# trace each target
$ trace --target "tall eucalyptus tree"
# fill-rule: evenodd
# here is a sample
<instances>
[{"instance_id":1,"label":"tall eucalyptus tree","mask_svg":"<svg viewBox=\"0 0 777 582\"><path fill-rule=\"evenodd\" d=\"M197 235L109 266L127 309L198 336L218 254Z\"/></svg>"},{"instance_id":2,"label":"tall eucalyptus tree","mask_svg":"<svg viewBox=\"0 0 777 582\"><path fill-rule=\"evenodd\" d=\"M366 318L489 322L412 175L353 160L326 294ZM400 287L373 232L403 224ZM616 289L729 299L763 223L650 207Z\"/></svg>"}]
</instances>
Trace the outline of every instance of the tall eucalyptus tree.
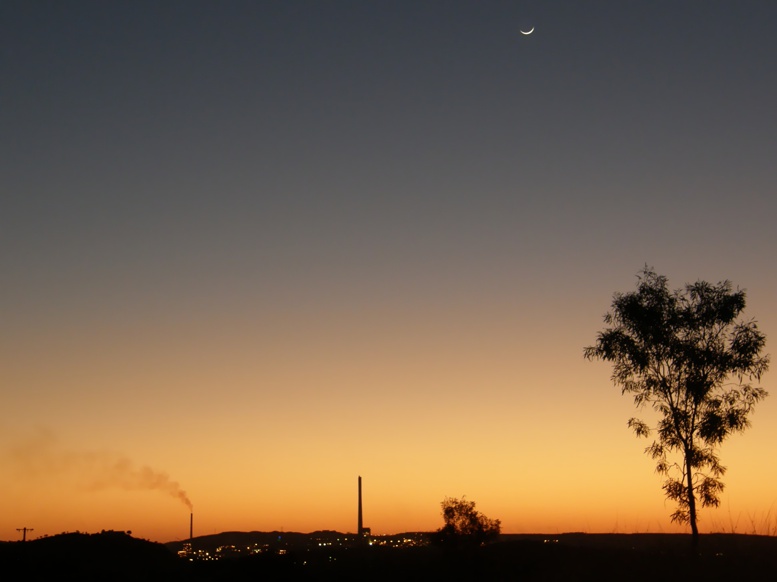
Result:
<instances>
[{"instance_id":1,"label":"tall eucalyptus tree","mask_svg":"<svg viewBox=\"0 0 777 582\"><path fill-rule=\"evenodd\" d=\"M726 469L720 462L718 455L719 445L732 433L742 431L750 425L748 417L755 404L767 396L765 389L751 385L768 370L769 356L762 354L766 339L753 320L739 320L745 306L745 291L733 289L729 280L716 284L700 281L673 291L669 289L667 279L646 266L639 274L636 292L615 293L610 311L604 317L605 329L598 333L595 344L584 349L585 358L605 360L613 364L612 381L633 397L638 409L650 408L656 412L651 423L633 417L627 424L640 437L655 438L645 452L656 461L656 471L665 477L663 487L666 497L678 504L671 521L690 524L694 546L698 546L697 507L718 506Z\"/></svg>"}]
</instances>

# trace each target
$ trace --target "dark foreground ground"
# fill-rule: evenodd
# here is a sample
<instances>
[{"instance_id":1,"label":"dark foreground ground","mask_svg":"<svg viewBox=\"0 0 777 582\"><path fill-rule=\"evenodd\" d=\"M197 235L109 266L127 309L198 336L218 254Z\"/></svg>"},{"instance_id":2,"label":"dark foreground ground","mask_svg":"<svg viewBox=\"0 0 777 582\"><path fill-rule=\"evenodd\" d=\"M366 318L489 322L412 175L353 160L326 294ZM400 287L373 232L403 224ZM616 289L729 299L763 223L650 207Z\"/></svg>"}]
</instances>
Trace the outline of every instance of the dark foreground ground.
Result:
<instances>
[{"instance_id":1,"label":"dark foreground ground","mask_svg":"<svg viewBox=\"0 0 777 582\"><path fill-rule=\"evenodd\" d=\"M120 532L107 532L100 534L63 534L33 541L0 543L0 574L4 579L41 580L74 579L82 581L197 581L286 580L405 580L642 581L690 581L777 580L777 537L717 534L704 536L698 556L688 552L689 536L653 534L567 534L550 537L536 536L503 536L502 540L484 547L452 550L435 546L399 548L375 547L308 548L293 549L284 554L262 554L205 562L183 560L163 545L133 538Z\"/></svg>"}]
</instances>

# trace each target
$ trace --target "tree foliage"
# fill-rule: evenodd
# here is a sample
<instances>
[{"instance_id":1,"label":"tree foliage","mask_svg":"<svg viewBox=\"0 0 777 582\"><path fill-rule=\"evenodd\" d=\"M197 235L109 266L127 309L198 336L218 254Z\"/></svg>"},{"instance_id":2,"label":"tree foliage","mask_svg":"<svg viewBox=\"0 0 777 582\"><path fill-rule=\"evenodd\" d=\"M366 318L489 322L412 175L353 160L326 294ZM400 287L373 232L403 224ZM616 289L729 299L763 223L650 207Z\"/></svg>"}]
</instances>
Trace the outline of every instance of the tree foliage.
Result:
<instances>
[{"instance_id":1,"label":"tree foliage","mask_svg":"<svg viewBox=\"0 0 777 582\"><path fill-rule=\"evenodd\" d=\"M444 526L437 531L438 540L447 545L457 546L466 545L480 545L498 537L501 531L501 521L490 519L475 509L476 505L474 501L469 501L462 497L461 499L446 497L441 503Z\"/></svg>"},{"instance_id":2,"label":"tree foliage","mask_svg":"<svg viewBox=\"0 0 777 582\"><path fill-rule=\"evenodd\" d=\"M633 397L638 410L649 406L658 414L654 425L633 417L627 423L638 437L654 437L646 452L656 462L656 471L665 477L663 488L666 496L678 505L671 520L691 525L694 543L698 543L697 502L703 507L718 505L726 468L719 463L718 446L732 433L742 431L749 426L748 416L756 403L768 395L764 389L751 385L768 369L769 355L762 355L766 340L754 321L738 320L745 307L745 291L733 289L729 280L714 285L702 280L670 292L666 278L646 266L639 274L636 292L614 294L611 311L604 316L606 328L598 334L595 345L584 348L585 358L613 362L612 381Z\"/></svg>"}]
</instances>

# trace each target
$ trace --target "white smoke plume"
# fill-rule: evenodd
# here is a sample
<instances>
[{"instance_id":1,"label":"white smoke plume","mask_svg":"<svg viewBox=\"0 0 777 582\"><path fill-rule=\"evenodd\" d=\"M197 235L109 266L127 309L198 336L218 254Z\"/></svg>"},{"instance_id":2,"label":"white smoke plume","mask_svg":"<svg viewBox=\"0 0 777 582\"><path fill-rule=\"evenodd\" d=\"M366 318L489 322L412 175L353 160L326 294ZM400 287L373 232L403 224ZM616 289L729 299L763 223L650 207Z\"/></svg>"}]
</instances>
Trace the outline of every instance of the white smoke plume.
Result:
<instances>
[{"instance_id":1,"label":"white smoke plume","mask_svg":"<svg viewBox=\"0 0 777 582\"><path fill-rule=\"evenodd\" d=\"M50 432L41 432L37 436L10 448L8 452L8 458L17 478L28 481L59 481L64 484L69 482L78 488L93 491L109 489L142 490L155 490L169 495L179 500L191 511L193 507L189 498L178 482L174 481L165 473L146 466L137 466L130 459L123 455L105 451L83 452L64 450L57 445L57 440Z\"/></svg>"}]
</instances>

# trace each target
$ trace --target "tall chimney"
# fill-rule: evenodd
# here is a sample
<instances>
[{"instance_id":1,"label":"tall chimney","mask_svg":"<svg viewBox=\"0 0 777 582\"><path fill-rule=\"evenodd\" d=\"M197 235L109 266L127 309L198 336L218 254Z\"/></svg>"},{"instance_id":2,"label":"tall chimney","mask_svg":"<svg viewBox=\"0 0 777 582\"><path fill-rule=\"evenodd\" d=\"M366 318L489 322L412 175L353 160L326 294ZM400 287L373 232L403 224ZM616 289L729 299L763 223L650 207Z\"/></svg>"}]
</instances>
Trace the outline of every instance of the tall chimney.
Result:
<instances>
[{"instance_id":1,"label":"tall chimney","mask_svg":"<svg viewBox=\"0 0 777 582\"><path fill-rule=\"evenodd\" d=\"M360 475L358 478L358 524L357 535L362 537L363 533L363 525L362 502L362 479Z\"/></svg>"},{"instance_id":2,"label":"tall chimney","mask_svg":"<svg viewBox=\"0 0 777 582\"><path fill-rule=\"evenodd\" d=\"M190 533L189 540L191 544L193 537L193 513L194 512L190 513Z\"/></svg>"}]
</instances>

